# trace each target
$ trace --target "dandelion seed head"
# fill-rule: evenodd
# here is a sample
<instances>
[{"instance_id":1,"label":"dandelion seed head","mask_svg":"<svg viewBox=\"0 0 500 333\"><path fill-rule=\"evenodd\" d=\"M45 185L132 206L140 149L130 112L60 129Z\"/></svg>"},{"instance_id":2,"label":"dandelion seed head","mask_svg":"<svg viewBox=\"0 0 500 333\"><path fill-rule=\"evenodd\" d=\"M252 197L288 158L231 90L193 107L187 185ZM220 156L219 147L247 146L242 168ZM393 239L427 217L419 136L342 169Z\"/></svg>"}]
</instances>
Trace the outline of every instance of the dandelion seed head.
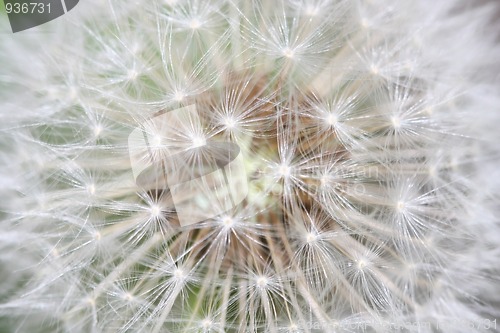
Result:
<instances>
[{"instance_id":1,"label":"dandelion seed head","mask_svg":"<svg viewBox=\"0 0 500 333\"><path fill-rule=\"evenodd\" d=\"M305 15L313 17L319 14L319 8L313 5L307 5L305 9Z\"/></svg>"},{"instance_id":2,"label":"dandelion seed head","mask_svg":"<svg viewBox=\"0 0 500 333\"><path fill-rule=\"evenodd\" d=\"M365 260L361 259L362 260L358 260L357 265L358 269L361 271L366 268L367 264L367 262Z\"/></svg>"},{"instance_id":3,"label":"dandelion seed head","mask_svg":"<svg viewBox=\"0 0 500 333\"><path fill-rule=\"evenodd\" d=\"M95 126L93 130L94 137L97 138L100 136L103 130L103 127L99 124Z\"/></svg>"},{"instance_id":4,"label":"dandelion seed head","mask_svg":"<svg viewBox=\"0 0 500 333\"><path fill-rule=\"evenodd\" d=\"M154 219L157 219L161 217L162 211L161 207L157 205L152 205L150 208L151 217Z\"/></svg>"},{"instance_id":5,"label":"dandelion seed head","mask_svg":"<svg viewBox=\"0 0 500 333\"><path fill-rule=\"evenodd\" d=\"M269 280L266 276L258 276L256 279L256 283L259 288L264 289L268 286Z\"/></svg>"},{"instance_id":6,"label":"dandelion seed head","mask_svg":"<svg viewBox=\"0 0 500 333\"><path fill-rule=\"evenodd\" d=\"M405 211L407 206L407 204L403 201L401 200L397 202L396 207L397 211L401 213Z\"/></svg>"},{"instance_id":7,"label":"dandelion seed head","mask_svg":"<svg viewBox=\"0 0 500 333\"><path fill-rule=\"evenodd\" d=\"M394 129L400 129L402 125L401 118L398 116L396 115L391 117L391 122L393 126Z\"/></svg>"},{"instance_id":8,"label":"dandelion seed head","mask_svg":"<svg viewBox=\"0 0 500 333\"><path fill-rule=\"evenodd\" d=\"M210 329L212 326L213 325L212 320L209 319L211 318L206 318L202 321L201 325L202 324L201 326L205 329Z\"/></svg>"},{"instance_id":9,"label":"dandelion seed head","mask_svg":"<svg viewBox=\"0 0 500 333\"><path fill-rule=\"evenodd\" d=\"M325 174L321 176L320 181L321 186L324 187L329 185L332 179L331 175Z\"/></svg>"},{"instance_id":10,"label":"dandelion seed head","mask_svg":"<svg viewBox=\"0 0 500 333\"><path fill-rule=\"evenodd\" d=\"M195 30L201 27L201 23L199 19L195 18L190 21L189 25L191 29Z\"/></svg>"},{"instance_id":11,"label":"dandelion seed head","mask_svg":"<svg viewBox=\"0 0 500 333\"><path fill-rule=\"evenodd\" d=\"M123 293L123 296L122 296L124 300L128 302L132 302L134 300L134 296L130 293L128 292Z\"/></svg>"},{"instance_id":12,"label":"dandelion seed head","mask_svg":"<svg viewBox=\"0 0 500 333\"><path fill-rule=\"evenodd\" d=\"M284 57L291 59L293 59L295 54L294 50L288 47L285 47L282 52Z\"/></svg>"},{"instance_id":13,"label":"dandelion seed head","mask_svg":"<svg viewBox=\"0 0 500 333\"><path fill-rule=\"evenodd\" d=\"M335 114L331 113L326 116L325 119L328 125L333 126L335 126L337 124L338 118Z\"/></svg>"},{"instance_id":14,"label":"dandelion seed head","mask_svg":"<svg viewBox=\"0 0 500 333\"><path fill-rule=\"evenodd\" d=\"M90 195L94 195L96 193L96 189L95 184L92 183L92 184L87 185L87 190Z\"/></svg>"},{"instance_id":15,"label":"dandelion seed head","mask_svg":"<svg viewBox=\"0 0 500 333\"><path fill-rule=\"evenodd\" d=\"M153 147L156 151L157 150L163 147L163 137L161 134L157 133L155 133L152 137L151 144L150 142L152 149Z\"/></svg>"},{"instance_id":16,"label":"dandelion seed head","mask_svg":"<svg viewBox=\"0 0 500 333\"><path fill-rule=\"evenodd\" d=\"M307 243L309 244L314 243L317 239L317 235L315 233L311 232L310 232L306 234L305 238Z\"/></svg>"},{"instance_id":17,"label":"dandelion seed head","mask_svg":"<svg viewBox=\"0 0 500 333\"><path fill-rule=\"evenodd\" d=\"M235 224L234 218L230 216L224 216L221 221L222 225L226 228L232 228Z\"/></svg>"},{"instance_id":18,"label":"dandelion seed head","mask_svg":"<svg viewBox=\"0 0 500 333\"><path fill-rule=\"evenodd\" d=\"M227 130L228 129L233 129L235 128L237 124L233 117L229 116L225 119L224 120L224 124Z\"/></svg>"},{"instance_id":19,"label":"dandelion seed head","mask_svg":"<svg viewBox=\"0 0 500 333\"><path fill-rule=\"evenodd\" d=\"M184 270L180 268L178 268L174 270L173 275L176 280L181 281L185 280L186 278L186 274Z\"/></svg>"},{"instance_id":20,"label":"dandelion seed head","mask_svg":"<svg viewBox=\"0 0 500 333\"><path fill-rule=\"evenodd\" d=\"M136 79L139 73L135 70L134 69L130 69L129 71L128 69L127 76L127 80L132 81Z\"/></svg>"},{"instance_id":21,"label":"dandelion seed head","mask_svg":"<svg viewBox=\"0 0 500 333\"><path fill-rule=\"evenodd\" d=\"M203 146L206 145L206 141L205 137L200 136L196 136L192 138L192 143L191 147L194 148L198 148Z\"/></svg>"},{"instance_id":22,"label":"dandelion seed head","mask_svg":"<svg viewBox=\"0 0 500 333\"><path fill-rule=\"evenodd\" d=\"M142 3L111 0L87 12L82 4L53 22L51 36L14 34L0 45L1 70L0 179L2 230L0 234L0 261L8 268L0 280L0 322L8 331L117 332L218 331L306 332L324 330L306 326L313 321L334 330L364 323L392 323L498 317L495 298L500 228L498 221L498 130L498 62L500 50L495 41L494 3L466 5L464 1L439 3L404 1L261 0L257 1L154 0ZM173 152L189 155L183 177L197 176L188 166L203 161L212 143L237 145L245 173L240 182L230 182L238 171L216 159L213 193L199 186L207 178L179 182L167 167ZM224 212L186 226L180 209L194 202L205 210ZM414 333L422 327L408 327Z\"/></svg>"},{"instance_id":23,"label":"dandelion seed head","mask_svg":"<svg viewBox=\"0 0 500 333\"><path fill-rule=\"evenodd\" d=\"M176 91L173 96L173 99L178 102L182 102L183 101L185 97L185 93L184 93L181 91Z\"/></svg>"},{"instance_id":24,"label":"dandelion seed head","mask_svg":"<svg viewBox=\"0 0 500 333\"><path fill-rule=\"evenodd\" d=\"M290 166L284 163L278 166L278 170L277 170L280 177L285 179L290 177L291 173L291 169L292 170Z\"/></svg>"}]
</instances>

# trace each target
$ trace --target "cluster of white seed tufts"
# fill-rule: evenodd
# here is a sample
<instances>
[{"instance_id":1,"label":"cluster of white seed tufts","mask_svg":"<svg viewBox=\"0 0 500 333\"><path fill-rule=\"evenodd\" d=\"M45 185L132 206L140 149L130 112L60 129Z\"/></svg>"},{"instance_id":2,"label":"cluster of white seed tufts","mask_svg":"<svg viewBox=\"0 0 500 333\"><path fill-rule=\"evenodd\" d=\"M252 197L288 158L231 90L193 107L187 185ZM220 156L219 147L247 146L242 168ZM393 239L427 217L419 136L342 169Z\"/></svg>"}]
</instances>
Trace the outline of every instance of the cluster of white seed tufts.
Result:
<instances>
[{"instance_id":1,"label":"cluster of white seed tufts","mask_svg":"<svg viewBox=\"0 0 500 333\"><path fill-rule=\"evenodd\" d=\"M494 332L499 309L500 226L499 221L500 158L497 127L500 120L500 51L494 2L355 0L173 0L137 1L110 0L106 3L85 0L65 16L31 32L1 35L0 58L0 326L18 332L236 332ZM219 216L189 225L180 224L169 189L138 187L132 175L127 137L138 126L159 114L195 104L199 119L185 125L181 134L195 148L219 141L238 144L248 179L248 194L242 202ZM151 144L161 155L164 133L159 132Z\"/></svg>"}]
</instances>

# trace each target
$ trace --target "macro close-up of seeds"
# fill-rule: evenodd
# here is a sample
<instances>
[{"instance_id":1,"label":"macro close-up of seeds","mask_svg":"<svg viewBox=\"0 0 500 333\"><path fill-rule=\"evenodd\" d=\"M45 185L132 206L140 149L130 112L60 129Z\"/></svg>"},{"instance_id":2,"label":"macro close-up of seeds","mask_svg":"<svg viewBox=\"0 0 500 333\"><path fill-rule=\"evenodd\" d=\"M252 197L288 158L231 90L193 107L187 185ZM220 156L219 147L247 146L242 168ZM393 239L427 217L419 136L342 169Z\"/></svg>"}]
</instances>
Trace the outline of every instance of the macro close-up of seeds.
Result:
<instances>
[{"instance_id":1,"label":"macro close-up of seeds","mask_svg":"<svg viewBox=\"0 0 500 333\"><path fill-rule=\"evenodd\" d=\"M0 18L0 332L174 332L327 332L387 332L452 333L499 332L500 306L500 5L497 1L283 0L112 0L62 1L65 11L33 21L22 20L23 7L7 0ZM55 10L47 4L34 9Z\"/></svg>"}]
</instances>

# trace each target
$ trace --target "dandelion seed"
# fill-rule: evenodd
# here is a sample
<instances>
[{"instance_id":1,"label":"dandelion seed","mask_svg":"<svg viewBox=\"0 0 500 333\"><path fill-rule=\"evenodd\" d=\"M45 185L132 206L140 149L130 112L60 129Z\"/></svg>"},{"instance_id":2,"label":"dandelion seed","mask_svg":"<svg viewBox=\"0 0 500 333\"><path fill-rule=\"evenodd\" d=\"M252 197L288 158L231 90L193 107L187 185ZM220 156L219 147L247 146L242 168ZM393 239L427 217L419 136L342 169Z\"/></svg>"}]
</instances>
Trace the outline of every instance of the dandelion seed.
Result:
<instances>
[{"instance_id":1,"label":"dandelion seed","mask_svg":"<svg viewBox=\"0 0 500 333\"><path fill-rule=\"evenodd\" d=\"M204 319L202 323L202 327L205 329L210 329L212 326L212 322L211 320L207 318L208 319Z\"/></svg>"},{"instance_id":2,"label":"dandelion seed","mask_svg":"<svg viewBox=\"0 0 500 333\"><path fill-rule=\"evenodd\" d=\"M335 126L338 120L336 115L332 114L330 114L325 118L327 119L325 119L330 126Z\"/></svg>"},{"instance_id":3,"label":"dandelion seed","mask_svg":"<svg viewBox=\"0 0 500 333\"><path fill-rule=\"evenodd\" d=\"M224 227L226 228L230 228L234 226L234 221L232 217L230 216L225 216L221 221Z\"/></svg>"},{"instance_id":4,"label":"dandelion seed","mask_svg":"<svg viewBox=\"0 0 500 333\"><path fill-rule=\"evenodd\" d=\"M290 177L291 171L291 167L285 164L281 164L283 165L279 165L278 170L279 175L283 178L287 178Z\"/></svg>"},{"instance_id":5,"label":"dandelion seed","mask_svg":"<svg viewBox=\"0 0 500 333\"><path fill-rule=\"evenodd\" d=\"M94 195L96 193L96 189L94 184L90 184L87 186L87 190L90 195Z\"/></svg>"},{"instance_id":6,"label":"dandelion seed","mask_svg":"<svg viewBox=\"0 0 500 333\"><path fill-rule=\"evenodd\" d=\"M151 217L154 219L158 219L161 215L161 208L159 206L155 205L153 205L150 210L151 210Z\"/></svg>"},{"instance_id":7,"label":"dandelion seed","mask_svg":"<svg viewBox=\"0 0 500 333\"><path fill-rule=\"evenodd\" d=\"M268 284L268 280L267 277L263 276L259 276L256 281L258 287L261 288L266 288Z\"/></svg>"},{"instance_id":8,"label":"dandelion seed","mask_svg":"<svg viewBox=\"0 0 500 333\"><path fill-rule=\"evenodd\" d=\"M306 242L310 244L311 243L313 243L317 239L316 235L312 233L308 233L306 236Z\"/></svg>"},{"instance_id":9,"label":"dandelion seed","mask_svg":"<svg viewBox=\"0 0 500 333\"><path fill-rule=\"evenodd\" d=\"M173 274L176 279L180 281L181 281L185 279L185 274L183 270L179 268L180 269L176 269Z\"/></svg>"},{"instance_id":10,"label":"dandelion seed","mask_svg":"<svg viewBox=\"0 0 500 333\"><path fill-rule=\"evenodd\" d=\"M288 58L292 59L294 56L294 51L288 47L283 49L283 55Z\"/></svg>"},{"instance_id":11,"label":"dandelion seed","mask_svg":"<svg viewBox=\"0 0 500 333\"><path fill-rule=\"evenodd\" d=\"M95 126L93 131L95 139L96 138L98 138L101 134L103 130L102 126L98 125L96 126Z\"/></svg>"},{"instance_id":12,"label":"dandelion seed","mask_svg":"<svg viewBox=\"0 0 500 333\"><path fill-rule=\"evenodd\" d=\"M224 124L227 129L234 129L236 125L236 124L235 120L231 117L228 117L228 118L224 120Z\"/></svg>"},{"instance_id":13,"label":"dandelion seed","mask_svg":"<svg viewBox=\"0 0 500 333\"><path fill-rule=\"evenodd\" d=\"M203 137L196 137L192 138L192 146L190 147L195 148L201 147L205 145L206 145L206 139Z\"/></svg>"},{"instance_id":14,"label":"dandelion seed","mask_svg":"<svg viewBox=\"0 0 500 333\"><path fill-rule=\"evenodd\" d=\"M130 81L132 81L136 79L139 73L137 71L133 70L129 70L127 73L127 79Z\"/></svg>"},{"instance_id":15,"label":"dandelion seed","mask_svg":"<svg viewBox=\"0 0 500 333\"><path fill-rule=\"evenodd\" d=\"M195 30L201 27L201 23L198 19L195 19L191 20L191 21L189 25L191 29Z\"/></svg>"}]
</instances>

